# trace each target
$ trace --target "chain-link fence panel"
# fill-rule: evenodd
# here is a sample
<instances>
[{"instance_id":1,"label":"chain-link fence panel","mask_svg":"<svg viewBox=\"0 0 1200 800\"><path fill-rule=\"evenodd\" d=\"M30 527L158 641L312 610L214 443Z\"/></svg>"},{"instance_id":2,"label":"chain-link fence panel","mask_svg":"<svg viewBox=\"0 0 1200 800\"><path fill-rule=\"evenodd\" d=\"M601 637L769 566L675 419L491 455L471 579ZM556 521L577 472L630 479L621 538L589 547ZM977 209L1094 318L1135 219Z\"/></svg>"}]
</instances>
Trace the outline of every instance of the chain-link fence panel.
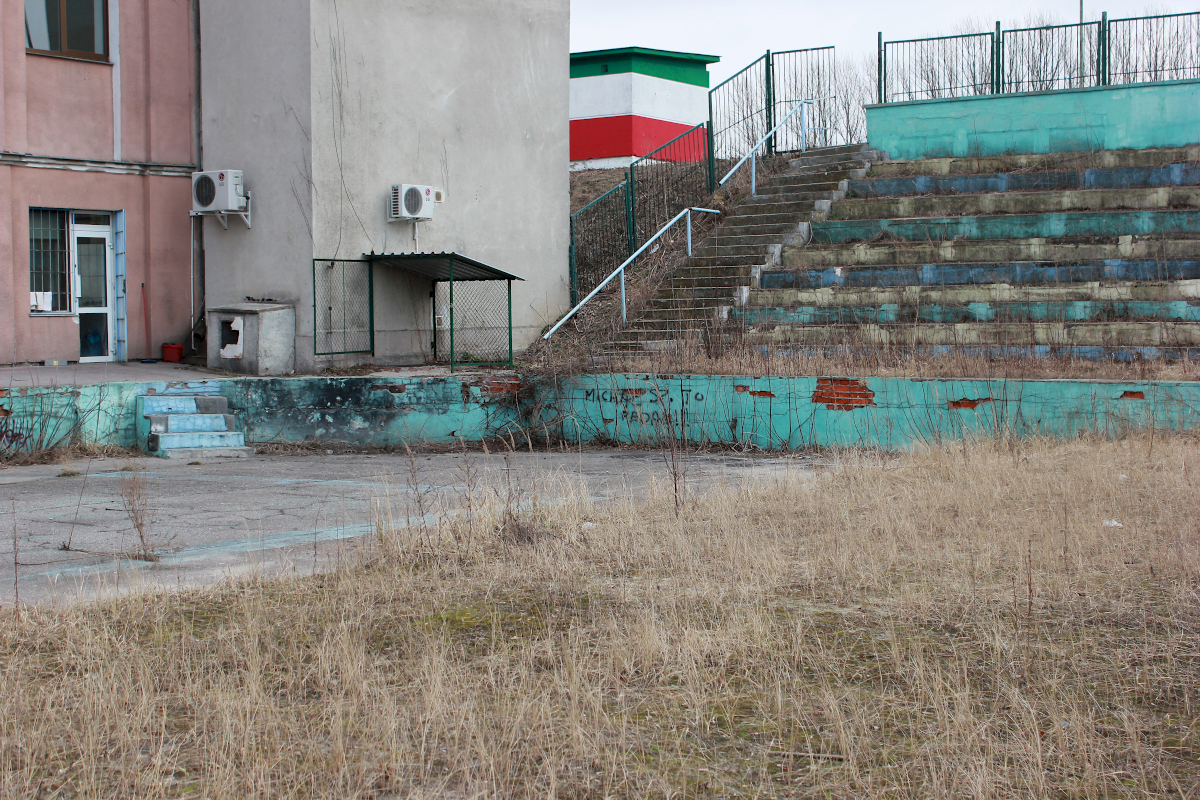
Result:
<instances>
[{"instance_id":1,"label":"chain-link fence panel","mask_svg":"<svg viewBox=\"0 0 1200 800\"><path fill-rule=\"evenodd\" d=\"M434 295L435 360L458 364L511 362L511 284L507 281L457 281L435 283ZM453 306L451 306L451 291L453 291Z\"/></svg>"},{"instance_id":2,"label":"chain-link fence panel","mask_svg":"<svg viewBox=\"0 0 1200 800\"><path fill-rule=\"evenodd\" d=\"M630 253L631 238L628 211L628 181L624 181L571 217L572 256L574 303L585 296L610 274Z\"/></svg>"},{"instance_id":3,"label":"chain-link fence panel","mask_svg":"<svg viewBox=\"0 0 1200 800\"><path fill-rule=\"evenodd\" d=\"M372 264L362 260L316 259L313 263L314 305L314 342L315 356L356 353L374 353L373 294Z\"/></svg>"}]
</instances>

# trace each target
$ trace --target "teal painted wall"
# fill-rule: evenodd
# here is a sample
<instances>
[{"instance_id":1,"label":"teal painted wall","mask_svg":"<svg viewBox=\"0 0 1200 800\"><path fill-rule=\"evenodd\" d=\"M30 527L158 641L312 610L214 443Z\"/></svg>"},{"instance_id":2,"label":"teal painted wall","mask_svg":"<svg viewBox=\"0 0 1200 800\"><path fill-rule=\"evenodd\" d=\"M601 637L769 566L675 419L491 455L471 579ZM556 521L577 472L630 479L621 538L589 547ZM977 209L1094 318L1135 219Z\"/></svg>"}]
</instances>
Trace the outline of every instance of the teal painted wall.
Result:
<instances>
[{"instance_id":1,"label":"teal painted wall","mask_svg":"<svg viewBox=\"0 0 1200 800\"><path fill-rule=\"evenodd\" d=\"M1200 79L1147 84L931 100L867 106L866 110L869 147L888 152L893 159L908 159L1025 154L1185 146L1200 142Z\"/></svg>"},{"instance_id":2,"label":"teal painted wall","mask_svg":"<svg viewBox=\"0 0 1200 800\"><path fill-rule=\"evenodd\" d=\"M666 437L683 437L692 443L742 444L772 450L818 447L865 447L902 450L921 444L996 433L1067 437L1087 432L1112 435L1147 426L1179 430L1200 428L1200 383L931 380L892 378L751 378L732 376L661 376L619 374L576 376L554 384L514 377L477 375L466 378L343 378L235 379L182 385L119 383L91 386L10 390L0 394L0 448L5 454L67 443L72 439L128 447L135 445L136 397L147 394L224 394L248 442L337 441L377 447L410 444L446 444L512 436L519 446L526 437L560 436L573 443L624 443L654 445Z\"/></svg>"},{"instance_id":3,"label":"teal painted wall","mask_svg":"<svg viewBox=\"0 0 1200 800\"><path fill-rule=\"evenodd\" d=\"M1108 383L1077 381L1024 381L803 378L754 378L719 376L658 376L600 375L575 377L565 384L555 403L545 402L541 425L557 430L570 441L655 444L664 435L682 436L692 443L742 444L772 450L812 447L867 447L901 451L922 444L1009 431L1021 436L1069 437L1085 433L1112 435L1148 425L1176 430L1200 428L1200 383Z\"/></svg>"}]
</instances>

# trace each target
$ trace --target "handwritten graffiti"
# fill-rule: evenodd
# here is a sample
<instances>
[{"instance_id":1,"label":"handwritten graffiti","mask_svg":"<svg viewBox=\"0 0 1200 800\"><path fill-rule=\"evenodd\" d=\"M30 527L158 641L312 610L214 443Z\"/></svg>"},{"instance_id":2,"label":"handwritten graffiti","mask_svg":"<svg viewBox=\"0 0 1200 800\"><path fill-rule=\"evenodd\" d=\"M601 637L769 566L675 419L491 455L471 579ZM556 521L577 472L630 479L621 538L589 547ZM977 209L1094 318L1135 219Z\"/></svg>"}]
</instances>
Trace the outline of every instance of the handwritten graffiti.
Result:
<instances>
[{"instance_id":1,"label":"handwritten graffiti","mask_svg":"<svg viewBox=\"0 0 1200 800\"><path fill-rule=\"evenodd\" d=\"M7 448L14 448L18 449L24 447L29 441L29 435L12 427L10 423L10 416L6 415L0 418L0 446Z\"/></svg>"},{"instance_id":2,"label":"handwritten graffiti","mask_svg":"<svg viewBox=\"0 0 1200 800\"><path fill-rule=\"evenodd\" d=\"M635 398L649 403L660 404L670 404L676 402L677 397L667 392L651 388L645 389L624 389L617 392L599 389L586 389L584 393L584 402L596 402L616 404L623 404L631 402ZM701 392L695 392L685 391L677 398L685 404L692 402L704 402L706 396Z\"/></svg>"}]
</instances>

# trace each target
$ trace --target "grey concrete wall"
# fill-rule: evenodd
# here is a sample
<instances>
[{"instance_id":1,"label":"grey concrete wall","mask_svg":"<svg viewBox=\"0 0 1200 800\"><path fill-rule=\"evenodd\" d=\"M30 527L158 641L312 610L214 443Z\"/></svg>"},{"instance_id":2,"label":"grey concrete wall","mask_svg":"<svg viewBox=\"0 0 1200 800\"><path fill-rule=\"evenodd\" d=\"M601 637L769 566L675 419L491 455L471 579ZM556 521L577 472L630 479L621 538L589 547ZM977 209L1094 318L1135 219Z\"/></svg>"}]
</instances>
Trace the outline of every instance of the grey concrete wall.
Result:
<instances>
[{"instance_id":1,"label":"grey concrete wall","mask_svg":"<svg viewBox=\"0 0 1200 800\"><path fill-rule=\"evenodd\" d=\"M568 308L569 186L569 0L362 0L353 4L328 0L311 0L311 80L314 249L318 257L354 258L369 252L456 251L527 279L513 287L516 345L522 348ZM430 338L429 284L376 268L376 351L380 361L419 361L425 356ZM387 223L385 205L392 183L430 184L444 188L447 194L433 221L420 223L420 243L413 243L411 223ZM300 303L302 333L310 325L311 300ZM298 355L312 352L311 340L298 342Z\"/></svg>"},{"instance_id":2,"label":"grey concrete wall","mask_svg":"<svg viewBox=\"0 0 1200 800\"><path fill-rule=\"evenodd\" d=\"M203 131L203 169L242 169L253 198L253 228L248 230L240 219L231 219L226 232L215 218L204 218L207 308L244 301L246 297L297 300L298 369L312 369L312 240L310 27L308 3L297 0L201 0Z\"/></svg>"}]
</instances>

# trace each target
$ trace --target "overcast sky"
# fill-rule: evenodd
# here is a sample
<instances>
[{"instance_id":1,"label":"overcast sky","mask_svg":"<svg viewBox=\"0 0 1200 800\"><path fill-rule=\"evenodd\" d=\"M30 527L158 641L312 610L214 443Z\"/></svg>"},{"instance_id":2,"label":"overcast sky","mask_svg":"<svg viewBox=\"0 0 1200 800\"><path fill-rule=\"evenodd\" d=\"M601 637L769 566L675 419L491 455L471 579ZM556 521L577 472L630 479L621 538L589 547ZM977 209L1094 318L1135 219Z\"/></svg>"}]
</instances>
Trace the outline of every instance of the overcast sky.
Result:
<instances>
[{"instance_id":1,"label":"overcast sky","mask_svg":"<svg viewBox=\"0 0 1200 800\"><path fill-rule=\"evenodd\" d=\"M874 54L879 30L888 41L945 34L967 18L984 22L981 32L994 27L997 20L1012 28L1033 13L1044 12L1065 23L1079 21L1079 0L975 0L969 3L955 2L876 0L571 0L571 48L573 52L632 46L720 55L722 62L709 67L713 86L768 50L784 50L835 45L840 56ZM1197 0L1160 0L1151 4L1143 0L1085 0L1085 17L1096 20L1106 10L1110 19L1152 13L1173 13L1197 11Z\"/></svg>"}]
</instances>

